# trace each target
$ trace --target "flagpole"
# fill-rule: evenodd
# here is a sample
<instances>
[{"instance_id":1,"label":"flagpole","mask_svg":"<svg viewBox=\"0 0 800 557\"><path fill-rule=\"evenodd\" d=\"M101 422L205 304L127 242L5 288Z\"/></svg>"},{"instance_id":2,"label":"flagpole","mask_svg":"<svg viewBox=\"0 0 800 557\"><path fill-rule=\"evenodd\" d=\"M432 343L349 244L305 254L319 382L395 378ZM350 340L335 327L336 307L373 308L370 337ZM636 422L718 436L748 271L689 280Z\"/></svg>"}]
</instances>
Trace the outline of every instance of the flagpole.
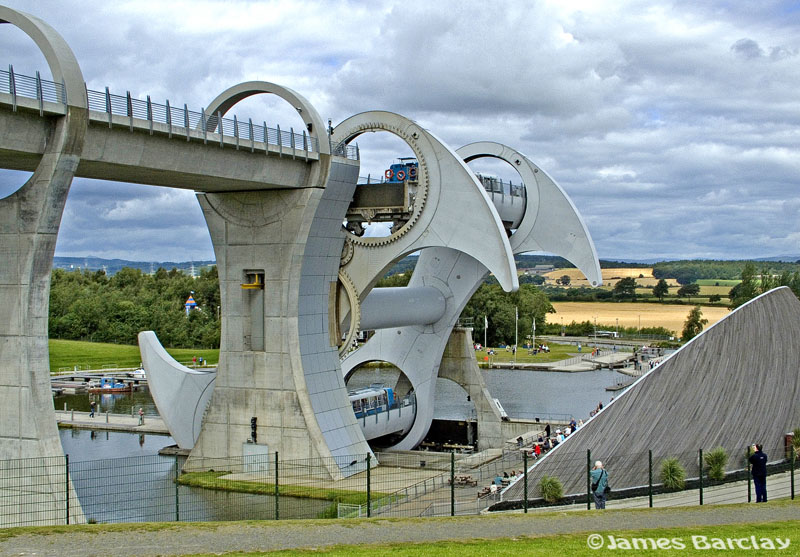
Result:
<instances>
[{"instance_id":1,"label":"flagpole","mask_svg":"<svg viewBox=\"0 0 800 557\"><path fill-rule=\"evenodd\" d=\"M514 363L516 367L517 358L517 354L516 356L517 351L518 339L518 309L516 305L515 308L515 334L514 357Z\"/></svg>"},{"instance_id":2,"label":"flagpole","mask_svg":"<svg viewBox=\"0 0 800 557\"><path fill-rule=\"evenodd\" d=\"M484 319L484 349L488 351L487 342L488 319L486 315L485 314Z\"/></svg>"}]
</instances>

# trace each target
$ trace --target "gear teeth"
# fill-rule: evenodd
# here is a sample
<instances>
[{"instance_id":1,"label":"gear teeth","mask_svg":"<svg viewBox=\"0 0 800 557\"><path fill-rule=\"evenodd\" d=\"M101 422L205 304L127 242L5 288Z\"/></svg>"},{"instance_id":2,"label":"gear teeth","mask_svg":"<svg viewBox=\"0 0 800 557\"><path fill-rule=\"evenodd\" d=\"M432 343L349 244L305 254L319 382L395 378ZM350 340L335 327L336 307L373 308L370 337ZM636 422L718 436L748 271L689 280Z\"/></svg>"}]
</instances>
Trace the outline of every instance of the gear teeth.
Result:
<instances>
[{"instance_id":1,"label":"gear teeth","mask_svg":"<svg viewBox=\"0 0 800 557\"><path fill-rule=\"evenodd\" d=\"M426 203L429 189L429 172L426 164L420 154L416 139L412 136L407 135L404 130L378 122L364 123L354 131L360 133L368 131L386 131L392 133L402 139L409 145L416 156L419 166L417 191L414 204L414 209L408 221L401 227L388 236L377 238L358 237L350 234L348 240L355 246L360 246L366 248L377 248L391 244L407 234L419 219ZM341 266L347 265L343 260Z\"/></svg>"},{"instance_id":2,"label":"gear teeth","mask_svg":"<svg viewBox=\"0 0 800 557\"><path fill-rule=\"evenodd\" d=\"M360 320L361 316L360 309L360 302L357 290L355 284L346 271L340 269L338 276L339 282L344 289L350 303L350 326L343 343L339 349L339 355L341 361L348 353L352 342L360 326Z\"/></svg>"}]
</instances>

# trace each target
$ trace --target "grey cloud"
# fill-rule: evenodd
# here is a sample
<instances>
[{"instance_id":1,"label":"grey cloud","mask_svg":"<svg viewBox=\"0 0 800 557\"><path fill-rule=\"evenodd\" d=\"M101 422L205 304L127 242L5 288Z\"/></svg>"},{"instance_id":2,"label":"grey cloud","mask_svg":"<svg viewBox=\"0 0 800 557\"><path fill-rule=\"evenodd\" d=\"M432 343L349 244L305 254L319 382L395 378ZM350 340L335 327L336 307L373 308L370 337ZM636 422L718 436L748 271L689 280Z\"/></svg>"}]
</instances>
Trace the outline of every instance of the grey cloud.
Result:
<instances>
[{"instance_id":1,"label":"grey cloud","mask_svg":"<svg viewBox=\"0 0 800 557\"><path fill-rule=\"evenodd\" d=\"M731 50L736 54L744 58L751 59L759 58L764 56L764 52L758 44L757 42L751 39L744 38L738 40L731 46Z\"/></svg>"}]
</instances>

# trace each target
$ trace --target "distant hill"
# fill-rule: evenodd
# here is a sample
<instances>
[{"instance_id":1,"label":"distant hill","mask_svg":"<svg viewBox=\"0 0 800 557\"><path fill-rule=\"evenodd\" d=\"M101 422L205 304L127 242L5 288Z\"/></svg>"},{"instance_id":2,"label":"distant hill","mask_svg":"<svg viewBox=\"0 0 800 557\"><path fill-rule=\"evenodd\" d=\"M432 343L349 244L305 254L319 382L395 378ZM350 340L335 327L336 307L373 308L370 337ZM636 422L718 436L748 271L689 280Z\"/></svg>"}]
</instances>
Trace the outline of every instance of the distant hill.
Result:
<instances>
[{"instance_id":1,"label":"distant hill","mask_svg":"<svg viewBox=\"0 0 800 557\"><path fill-rule=\"evenodd\" d=\"M152 272L161 267L167 270L176 269L188 274L194 269L195 274L203 268L207 268L216 265L215 261L153 262L146 262L117 259L106 259L92 256L82 257L54 256L53 267L69 270L78 269L84 269L92 271L104 270L107 275L113 275L124 267L139 269L146 273Z\"/></svg>"}]
</instances>

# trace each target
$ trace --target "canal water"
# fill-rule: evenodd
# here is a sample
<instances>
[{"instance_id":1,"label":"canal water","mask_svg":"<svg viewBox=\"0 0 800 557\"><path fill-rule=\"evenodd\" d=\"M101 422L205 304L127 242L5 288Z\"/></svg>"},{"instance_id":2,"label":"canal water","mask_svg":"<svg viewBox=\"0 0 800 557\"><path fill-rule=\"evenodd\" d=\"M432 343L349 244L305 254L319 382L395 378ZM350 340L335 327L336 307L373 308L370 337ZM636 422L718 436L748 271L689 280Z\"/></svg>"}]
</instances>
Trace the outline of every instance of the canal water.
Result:
<instances>
[{"instance_id":1,"label":"canal water","mask_svg":"<svg viewBox=\"0 0 800 557\"><path fill-rule=\"evenodd\" d=\"M627 381L631 378L609 369L572 373L506 369L501 368L482 371L488 389L492 396L498 399L506 412L512 418L568 421L570 417L586 420L599 403L606 405L616 392L606 391L606 387L615 385L620 381ZM439 378L437 382L437 389L434 413L434 419L449 420L463 420L473 416L473 403L467 400L467 393L457 383Z\"/></svg>"}]
</instances>

